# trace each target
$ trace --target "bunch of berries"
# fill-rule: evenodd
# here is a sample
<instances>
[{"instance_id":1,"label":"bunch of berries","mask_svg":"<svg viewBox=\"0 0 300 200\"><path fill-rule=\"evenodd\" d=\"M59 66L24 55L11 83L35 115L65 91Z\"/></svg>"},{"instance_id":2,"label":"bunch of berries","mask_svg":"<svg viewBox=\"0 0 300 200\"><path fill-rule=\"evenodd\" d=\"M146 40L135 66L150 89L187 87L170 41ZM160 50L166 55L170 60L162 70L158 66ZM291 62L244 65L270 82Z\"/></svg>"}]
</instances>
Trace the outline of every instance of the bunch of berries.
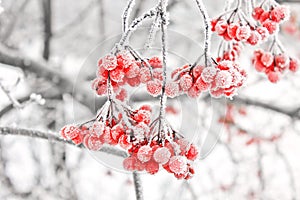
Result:
<instances>
[{"instance_id":1,"label":"bunch of berries","mask_svg":"<svg viewBox=\"0 0 300 200\"><path fill-rule=\"evenodd\" d=\"M98 95L106 95L108 86L108 78L110 78L110 82L113 89L116 94L116 98L122 101L124 101L127 95L127 93L123 86L128 85L132 87L136 87L142 84L147 84L147 89L150 94L156 96L161 93L162 70L162 65L161 60L157 57L153 57L145 61L133 56L130 52L125 51L121 51L115 55L109 54L100 59L98 62L97 78L92 82L92 87Z\"/></svg>"},{"instance_id":2,"label":"bunch of berries","mask_svg":"<svg viewBox=\"0 0 300 200\"><path fill-rule=\"evenodd\" d=\"M195 145L191 144L186 140L182 138L170 141L166 140L162 143L157 141L153 141L150 143L145 142L134 146L129 150L130 156L123 161L124 168L130 171L146 171L151 174L154 174L158 172L160 168L164 169L168 172L174 174L175 177L179 179L189 179L194 175L194 170L192 166L192 162L197 158L198 151Z\"/></svg>"},{"instance_id":3,"label":"bunch of berries","mask_svg":"<svg viewBox=\"0 0 300 200\"><path fill-rule=\"evenodd\" d=\"M196 66L194 68L190 65L186 65L182 67L175 70L172 74L172 78L174 79L174 83L177 83L180 91L185 93L189 96L193 98L198 97L202 92L209 91L212 96L217 97L225 96L227 97L231 97L235 95L238 88L240 88L244 83L247 76L245 70L241 69L237 64L231 61L222 61L217 64L209 67Z\"/></svg>"},{"instance_id":4,"label":"bunch of berries","mask_svg":"<svg viewBox=\"0 0 300 200\"><path fill-rule=\"evenodd\" d=\"M238 12L243 12L238 10L239 11L233 11L228 19L225 18L226 15L222 15L222 16L212 20L211 23L211 30L216 33L220 36L222 36L225 41L231 41L233 40L237 42L243 42L251 45L255 45L259 43L260 41L264 41L268 36L268 31L266 27L257 26L251 25L251 23L245 18L240 18L240 17L236 20L235 21L235 16L239 15Z\"/></svg>"},{"instance_id":5,"label":"bunch of berries","mask_svg":"<svg viewBox=\"0 0 300 200\"><path fill-rule=\"evenodd\" d=\"M128 153L129 157L125 158L123 162L124 169L131 171L141 171L145 170L151 174L156 174L161 167L167 171L174 174L178 179L183 178L187 179L191 178L194 173L192 166L192 162L197 158L198 151L195 145L191 144L183 138L168 126L169 132L161 131L161 134L157 134L157 126L158 118L151 123L151 116L152 110L150 106L145 105L136 110L132 110L126 107L121 106L112 100L103 105L96 118L81 125L67 125L60 130L62 137L68 140L72 140L73 143L78 145L82 143L87 149L94 151L99 151L105 144L115 146L124 150Z\"/></svg>"},{"instance_id":6,"label":"bunch of berries","mask_svg":"<svg viewBox=\"0 0 300 200\"><path fill-rule=\"evenodd\" d=\"M240 55L242 48L241 44L238 42L230 42L226 44L227 43L221 42L223 43L219 45L220 50L219 54L220 53L216 59L217 62L224 61L222 60L236 61L237 59Z\"/></svg>"},{"instance_id":7,"label":"bunch of berries","mask_svg":"<svg viewBox=\"0 0 300 200\"><path fill-rule=\"evenodd\" d=\"M254 65L256 70L260 72L264 72L267 76L270 82L275 83L279 81L280 77L281 73L282 74L288 69L293 72L297 71L299 67L299 62L297 59L293 58L290 57L283 52L279 53L266 51L259 49L254 52L254 56L252 60L253 65Z\"/></svg>"},{"instance_id":8,"label":"bunch of berries","mask_svg":"<svg viewBox=\"0 0 300 200\"><path fill-rule=\"evenodd\" d=\"M279 24L288 19L289 17L289 10L286 6L277 4L275 1L273 1L271 6L265 6L269 8L265 9L264 10L263 5L254 8L252 15L253 19L257 21L264 27L268 30L269 34L273 34L279 30Z\"/></svg>"}]
</instances>

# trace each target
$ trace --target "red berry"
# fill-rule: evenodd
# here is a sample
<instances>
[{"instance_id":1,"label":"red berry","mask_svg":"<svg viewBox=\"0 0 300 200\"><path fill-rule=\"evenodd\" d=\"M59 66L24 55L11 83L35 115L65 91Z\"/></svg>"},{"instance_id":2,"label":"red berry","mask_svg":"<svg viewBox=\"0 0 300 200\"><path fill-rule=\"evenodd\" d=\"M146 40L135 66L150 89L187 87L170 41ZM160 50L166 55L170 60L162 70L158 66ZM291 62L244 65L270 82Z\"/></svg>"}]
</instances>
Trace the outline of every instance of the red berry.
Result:
<instances>
[{"instance_id":1,"label":"red berry","mask_svg":"<svg viewBox=\"0 0 300 200\"><path fill-rule=\"evenodd\" d=\"M162 68L162 63L160 59L161 58L155 57L151 57L153 58L149 59L149 61L148 61L150 65L154 68Z\"/></svg>"},{"instance_id":2,"label":"red berry","mask_svg":"<svg viewBox=\"0 0 300 200\"><path fill-rule=\"evenodd\" d=\"M187 91L192 87L193 83L193 79L190 75L186 74L184 75L181 77L180 76L179 83L180 87L182 91Z\"/></svg>"},{"instance_id":3,"label":"red berry","mask_svg":"<svg viewBox=\"0 0 300 200\"><path fill-rule=\"evenodd\" d=\"M159 147L161 148L156 149L153 155L153 159L158 163L163 165L167 163L169 160L171 156L171 153L168 148L164 147Z\"/></svg>"},{"instance_id":4,"label":"red berry","mask_svg":"<svg viewBox=\"0 0 300 200\"><path fill-rule=\"evenodd\" d=\"M186 154L187 159L191 160L195 160L197 158L198 154L198 150L196 146L192 144L191 144L189 149Z\"/></svg>"},{"instance_id":5,"label":"red berry","mask_svg":"<svg viewBox=\"0 0 300 200\"><path fill-rule=\"evenodd\" d=\"M140 71L139 78L141 83L146 83L151 80L151 73L149 68L145 67L141 68Z\"/></svg>"},{"instance_id":6,"label":"red berry","mask_svg":"<svg viewBox=\"0 0 300 200\"><path fill-rule=\"evenodd\" d=\"M214 67L207 67L203 69L201 76L204 82L209 83L211 83L214 79L216 75L217 71L218 70Z\"/></svg>"},{"instance_id":7,"label":"red berry","mask_svg":"<svg viewBox=\"0 0 300 200\"><path fill-rule=\"evenodd\" d=\"M199 97L199 96L201 92L194 84L188 91L188 96L192 98L196 98Z\"/></svg>"},{"instance_id":8,"label":"red berry","mask_svg":"<svg viewBox=\"0 0 300 200\"><path fill-rule=\"evenodd\" d=\"M297 71L299 67L299 63L297 59L291 58L290 57L289 69L290 71L295 72Z\"/></svg>"},{"instance_id":9,"label":"red berry","mask_svg":"<svg viewBox=\"0 0 300 200\"><path fill-rule=\"evenodd\" d=\"M237 23L231 23L227 28L227 33L230 38L233 39L236 37L237 29L239 28L239 24Z\"/></svg>"},{"instance_id":10,"label":"red berry","mask_svg":"<svg viewBox=\"0 0 300 200\"><path fill-rule=\"evenodd\" d=\"M227 23L225 20L221 19L216 23L215 28L216 32L220 35L224 34L227 29L228 24Z\"/></svg>"},{"instance_id":11,"label":"red berry","mask_svg":"<svg viewBox=\"0 0 300 200\"><path fill-rule=\"evenodd\" d=\"M274 32L278 30L278 24L275 22L271 20L267 19L268 20L265 20L262 24L263 27L267 28L267 29L270 35L271 34L276 33Z\"/></svg>"},{"instance_id":12,"label":"red berry","mask_svg":"<svg viewBox=\"0 0 300 200\"><path fill-rule=\"evenodd\" d=\"M125 76L129 78L133 78L139 75L140 69L138 65L134 62L133 63L128 66L128 67L124 69L125 75Z\"/></svg>"},{"instance_id":13,"label":"red berry","mask_svg":"<svg viewBox=\"0 0 300 200\"><path fill-rule=\"evenodd\" d=\"M121 101L124 101L126 99L127 95L127 93L125 89L123 88L116 94L116 98Z\"/></svg>"},{"instance_id":14,"label":"red berry","mask_svg":"<svg viewBox=\"0 0 300 200\"><path fill-rule=\"evenodd\" d=\"M152 96L156 96L160 94L161 93L162 85L160 81L156 79L154 80L152 80L146 83L148 84L146 85L148 93L152 95Z\"/></svg>"},{"instance_id":15,"label":"red berry","mask_svg":"<svg viewBox=\"0 0 300 200\"><path fill-rule=\"evenodd\" d=\"M277 83L279 80L279 72L275 72L271 71L267 74L268 76L269 81L273 83Z\"/></svg>"},{"instance_id":16,"label":"red berry","mask_svg":"<svg viewBox=\"0 0 300 200\"><path fill-rule=\"evenodd\" d=\"M74 125L68 125L64 127L61 130L61 135L66 139L71 139L75 138L79 135L81 134L81 130L77 127Z\"/></svg>"},{"instance_id":17,"label":"red berry","mask_svg":"<svg viewBox=\"0 0 300 200\"><path fill-rule=\"evenodd\" d=\"M123 69L122 69L118 67L118 68L113 69L115 70L110 71L110 76L111 80L112 80L116 82L122 82L125 75Z\"/></svg>"},{"instance_id":18,"label":"red berry","mask_svg":"<svg viewBox=\"0 0 300 200\"><path fill-rule=\"evenodd\" d=\"M145 146L140 147L137 154L137 158L142 162L144 163L149 161L152 158L153 152L151 147L147 145L143 145Z\"/></svg>"},{"instance_id":19,"label":"red berry","mask_svg":"<svg viewBox=\"0 0 300 200\"><path fill-rule=\"evenodd\" d=\"M250 45L254 45L258 44L258 43L261 39L261 35L256 31L251 31L250 37L249 37L247 41Z\"/></svg>"},{"instance_id":20,"label":"red berry","mask_svg":"<svg viewBox=\"0 0 300 200\"><path fill-rule=\"evenodd\" d=\"M116 68L117 66L117 59L114 55L108 54L110 55L107 55L99 60L98 62L98 66L101 67L102 67L107 70L112 70Z\"/></svg>"},{"instance_id":21,"label":"red berry","mask_svg":"<svg viewBox=\"0 0 300 200\"><path fill-rule=\"evenodd\" d=\"M111 137L116 141L118 141L121 136L125 134L125 132L124 128L122 124L118 124L116 125L112 128L110 134L111 132Z\"/></svg>"},{"instance_id":22,"label":"red berry","mask_svg":"<svg viewBox=\"0 0 300 200\"><path fill-rule=\"evenodd\" d=\"M123 162L123 166L125 170L132 171L136 170L136 166L137 160L135 157L128 157L124 159Z\"/></svg>"},{"instance_id":23,"label":"red berry","mask_svg":"<svg viewBox=\"0 0 300 200\"><path fill-rule=\"evenodd\" d=\"M259 20L261 15L264 11L261 7L255 7L253 11L252 16L255 20Z\"/></svg>"},{"instance_id":24,"label":"red berry","mask_svg":"<svg viewBox=\"0 0 300 200\"><path fill-rule=\"evenodd\" d=\"M101 148L103 144L103 142L99 139L101 138L95 135L86 135L83 140L83 144L86 145L84 146L90 150L95 151L99 151Z\"/></svg>"},{"instance_id":25,"label":"red berry","mask_svg":"<svg viewBox=\"0 0 300 200\"><path fill-rule=\"evenodd\" d=\"M154 175L152 174L156 174L159 170L159 164L153 161L150 161L146 163L145 169L148 173Z\"/></svg>"},{"instance_id":26,"label":"red berry","mask_svg":"<svg viewBox=\"0 0 300 200\"><path fill-rule=\"evenodd\" d=\"M208 90L210 85L210 84L203 81L202 77L199 77L196 81L194 85L196 87L201 91L204 92Z\"/></svg>"},{"instance_id":27,"label":"red berry","mask_svg":"<svg viewBox=\"0 0 300 200\"><path fill-rule=\"evenodd\" d=\"M175 174L182 174L186 173L188 168L187 167L187 161L186 157L182 156L174 156L170 158L169 165L170 170Z\"/></svg>"},{"instance_id":28,"label":"red berry","mask_svg":"<svg viewBox=\"0 0 300 200\"><path fill-rule=\"evenodd\" d=\"M289 58L286 54L282 53L281 54L275 55L275 63L276 67L280 68L280 70L282 70L288 67L289 63Z\"/></svg>"},{"instance_id":29,"label":"red berry","mask_svg":"<svg viewBox=\"0 0 300 200\"><path fill-rule=\"evenodd\" d=\"M271 66L272 65L274 60L274 55L273 57L272 53L268 52L264 52L262 55L260 60L264 66L265 65L267 67Z\"/></svg>"},{"instance_id":30,"label":"red berry","mask_svg":"<svg viewBox=\"0 0 300 200\"><path fill-rule=\"evenodd\" d=\"M250 36L251 34L251 30L249 26L241 26L237 28L236 33L236 39L239 41L243 41L247 40Z\"/></svg>"},{"instance_id":31,"label":"red berry","mask_svg":"<svg viewBox=\"0 0 300 200\"><path fill-rule=\"evenodd\" d=\"M192 75L196 80L200 75L201 77L201 74L203 70L205 67L203 66L195 66L192 70Z\"/></svg>"},{"instance_id":32,"label":"red berry","mask_svg":"<svg viewBox=\"0 0 300 200\"><path fill-rule=\"evenodd\" d=\"M270 13L270 17L272 21L273 19L273 21L278 23L279 22L285 19L288 15L288 11L287 7L283 6L279 6L275 7Z\"/></svg>"},{"instance_id":33,"label":"red berry","mask_svg":"<svg viewBox=\"0 0 300 200\"><path fill-rule=\"evenodd\" d=\"M259 20L260 22L261 23L262 23L269 19L270 17L270 12L268 11L264 11L260 16Z\"/></svg>"},{"instance_id":34,"label":"red berry","mask_svg":"<svg viewBox=\"0 0 300 200\"><path fill-rule=\"evenodd\" d=\"M126 82L132 87L135 87L139 86L141 82L140 81L139 77L135 77L133 78L126 78Z\"/></svg>"},{"instance_id":35,"label":"red berry","mask_svg":"<svg viewBox=\"0 0 300 200\"><path fill-rule=\"evenodd\" d=\"M264 27L260 26L256 28L256 30L260 35L262 40L264 41L269 35L268 29Z\"/></svg>"},{"instance_id":36,"label":"red berry","mask_svg":"<svg viewBox=\"0 0 300 200\"><path fill-rule=\"evenodd\" d=\"M167 96L171 98L172 98L176 97L179 93L179 85L176 83L172 82L168 82L167 84L166 82L165 91Z\"/></svg>"},{"instance_id":37,"label":"red berry","mask_svg":"<svg viewBox=\"0 0 300 200\"><path fill-rule=\"evenodd\" d=\"M216 86L222 88L226 88L230 87L230 86L232 82L232 77L230 73L226 71L222 71L218 72L215 78Z\"/></svg>"}]
</instances>

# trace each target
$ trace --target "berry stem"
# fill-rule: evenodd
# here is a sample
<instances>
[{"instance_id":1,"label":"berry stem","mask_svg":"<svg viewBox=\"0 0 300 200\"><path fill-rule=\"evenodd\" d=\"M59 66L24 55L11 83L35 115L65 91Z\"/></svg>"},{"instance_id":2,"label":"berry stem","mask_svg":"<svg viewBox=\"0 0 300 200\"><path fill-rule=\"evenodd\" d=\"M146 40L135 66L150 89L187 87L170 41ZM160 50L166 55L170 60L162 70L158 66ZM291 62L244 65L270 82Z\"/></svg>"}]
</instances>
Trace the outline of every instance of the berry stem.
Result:
<instances>
[{"instance_id":1,"label":"berry stem","mask_svg":"<svg viewBox=\"0 0 300 200\"><path fill-rule=\"evenodd\" d=\"M167 33L166 34L167 27L167 18L166 16L167 12L167 8L168 0L160 0L159 6L160 5L161 28L162 36L161 35L162 51L163 70L162 74L163 78L162 85L162 91L160 99L160 105L159 124L158 132L159 134L159 140L163 139L162 138L162 127L165 125L161 123L164 122L165 116L165 109L166 105L167 97L165 93L166 80L167 74L166 75L167 59Z\"/></svg>"},{"instance_id":2,"label":"berry stem","mask_svg":"<svg viewBox=\"0 0 300 200\"><path fill-rule=\"evenodd\" d=\"M210 49L210 41L211 35L209 23L209 17L206 8L203 3L202 0L195 0L199 10L202 15L204 21L205 27L205 34L204 49L205 65L207 68L208 64L208 56Z\"/></svg>"},{"instance_id":3,"label":"berry stem","mask_svg":"<svg viewBox=\"0 0 300 200\"><path fill-rule=\"evenodd\" d=\"M135 0L129 0L127 3L127 5L123 13L123 32L125 32L127 30L128 26L128 19L130 15L132 9L135 3Z\"/></svg>"}]
</instances>

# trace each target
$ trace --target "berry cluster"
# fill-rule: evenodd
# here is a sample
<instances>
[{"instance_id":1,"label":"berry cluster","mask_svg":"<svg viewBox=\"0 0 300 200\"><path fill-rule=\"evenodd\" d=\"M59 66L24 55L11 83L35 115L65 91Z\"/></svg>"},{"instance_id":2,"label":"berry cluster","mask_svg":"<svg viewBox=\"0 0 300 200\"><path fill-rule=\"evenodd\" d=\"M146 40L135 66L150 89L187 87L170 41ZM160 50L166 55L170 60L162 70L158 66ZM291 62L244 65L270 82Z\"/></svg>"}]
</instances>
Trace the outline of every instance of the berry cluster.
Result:
<instances>
[{"instance_id":1,"label":"berry cluster","mask_svg":"<svg viewBox=\"0 0 300 200\"><path fill-rule=\"evenodd\" d=\"M254 56L252 60L253 65L254 65L256 70L260 72L264 72L267 76L270 82L274 83L278 82L281 74L282 74L288 69L293 72L297 71L299 67L299 62L297 59L293 58L290 57L283 52L279 53L272 52L266 51L259 49L254 52Z\"/></svg>"},{"instance_id":2,"label":"berry cluster","mask_svg":"<svg viewBox=\"0 0 300 200\"><path fill-rule=\"evenodd\" d=\"M289 15L289 10L286 6L277 4L276 1L275 3L274 1L272 6L268 6L268 9L264 9L262 5L258 7L255 7L252 14L253 19L254 19L257 21L264 27L268 30L269 34L273 34L279 30L279 24L283 22L284 20L288 19Z\"/></svg>"},{"instance_id":3,"label":"berry cluster","mask_svg":"<svg viewBox=\"0 0 300 200\"><path fill-rule=\"evenodd\" d=\"M105 119L104 116L106 115L98 115L97 118L82 125L68 125L64 127L61 131L61 135L66 139L71 140L77 145L82 143L87 149L96 151L101 149L104 144L108 144L114 146L118 144L123 148L126 149L130 148L132 146L128 141L143 141L149 132L149 126L151 119L151 110L150 106L145 105L134 111L126 109L127 116L125 116L130 118L130 122L126 123L123 118L121 112L116 116L111 115ZM111 114L113 104L106 108L108 104L101 108L103 113L107 109L107 114ZM118 110L118 107L113 108Z\"/></svg>"},{"instance_id":4,"label":"berry cluster","mask_svg":"<svg viewBox=\"0 0 300 200\"><path fill-rule=\"evenodd\" d=\"M236 21L234 21L234 15L235 17L237 12L243 12L241 11L234 11L227 20L224 16L219 17L211 21L211 30L221 36L222 36L225 41L229 41L234 40L238 42L243 42L251 45L255 45L262 41L266 39L268 35L268 31L266 27L265 27L250 25L250 23L247 19L243 18L240 18Z\"/></svg>"},{"instance_id":5,"label":"berry cluster","mask_svg":"<svg viewBox=\"0 0 300 200\"><path fill-rule=\"evenodd\" d=\"M107 93L108 83L108 78L110 78L110 82L114 91L116 94L116 98L122 101L124 101L127 95L126 90L122 86L128 85L132 87L136 87L142 84L147 84L147 89L150 94L157 96L161 91L162 69L161 71L162 65L161 60L157 57L152 57L146 61L142 60L137 57L134 57L134 54L126 51L122 51L114 55L110 54L105 56L98 61L97 78L92 82L92 87L98 95L104 95Z\"/></svg>"},{"instance_id":6,"label":"berry cluster","mask_svg":"<svg viewBox=\"0 0 300 200\"><path fill-rule=\"evenodd\" d=\"M235 95L238 88L239 88L243 85L247 75L246 74L245 70L241 69L237 64L231 61L221 61L215 66L205 67L199 66L191 67L190 65L186 65L182 67L175 70L172 74L172 78L175 80L174 83L177 83L180 91L186 93L193 98L198 97L201 93L209 90L210 94L215 97L220 97L222 96L231 97Z\"/></svg>"},{"instance_id":7,"label":"berry cluster","mask_svg":"<svg viewBox=\"0 0 300 200\"><path fill-rule=\"evenodd\" d=\"M123 165L126 170L133 171L146 171L151 174L154 174L158 172L160 168L164 169L168 172L174 174L175 177L179 179L189 179L193 176L194 172L191 161L194 161L197 157L198 151L195 145L191 144L182 138L169 142L167 139L163 144L156 141L147 144L147 143L134 146L129 150L130 156L123 161Z\"/></svg>"},{"instance_id":8,"label":"berry cluster","mask_svg":"<svg viewBox=\"0 0 300 200\"><path fill-rule=\"evenodd\" d=\"M191 178L194 173L192 166L192 162L197 158L198 151L195 145L191 144L169 126L167 126L167 130L157 130L158 119L151 121L151 116L152 110L150 106L145 105L136 110L132 110L111 100L106 103L101 109L96 118L81 125L67 125L61 129L61 134L66 140L71 140L78 145L82 143L86 148L93 151L97 151L101 149L104 144L108 145L115 146L124 150L128 153L129 157L125 158L123 162L124 169L131 171L146 171L151 174L157 173L159 168L163 168L167 171L174 174L178 178L183 178L187 179Z\"/></svg>"},{"instance_id":9,"label":"berry cluster","mask_svg":"<svg viewBox=\"0 0 300 200\"><path fill-rule=\"evenodd\" d=\"M236 61L237 59L240 55L242 48L241 44L238 42L227 43L227 45L226 46L224 42L218 47L220 48L218 57L216 59L217 62L224 61L222 60ZM222 49L224 50L221 50Z\"/></svg>"}]
</instances>

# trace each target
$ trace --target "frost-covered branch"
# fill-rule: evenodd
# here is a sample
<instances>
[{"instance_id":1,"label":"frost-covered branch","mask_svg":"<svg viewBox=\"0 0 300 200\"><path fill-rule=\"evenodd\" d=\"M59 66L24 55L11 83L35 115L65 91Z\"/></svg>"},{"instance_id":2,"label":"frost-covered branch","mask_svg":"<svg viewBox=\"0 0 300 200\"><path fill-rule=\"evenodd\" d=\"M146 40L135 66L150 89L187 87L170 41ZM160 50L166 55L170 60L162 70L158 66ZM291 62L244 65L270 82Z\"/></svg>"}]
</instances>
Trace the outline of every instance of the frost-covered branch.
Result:
<instances>
[{"instance_id":1,"label":"frost-covered branch","mask_svg":"<svg viewBox=\"0 0 300 200\"><path fill-rule=\"evenodd\" d=\"M143 194L143 190L141 181L140 176L137 172L133 172L133 179L135 190L136 196L136 200L142 200L144 199Z\"/></svg>"},{"instance_id":2,"label":"frost-covered branch","mask_svg":"<svg viewBox=\"0 0 300 200\"><path fill-rule=\"evenodd\" d=\"M123 32L125 32L127 30L128 26L128 20L130 16L131 11L135 3L135 0L128 0L127 6L125 7L125 11L124 9L122 20L123 18Z\"/></svg>"},{"instance_id":3,"label":"frost-covered branch","mask_svg":"<svg viewBox=\"0 0 300 200\"><path fill-rule=\"evenodd\" d=\"M48 133L36 130L25 129L21 128L7 127L0 127L0 135L7 135L24 136L33 138L37 138L44 139L49 141L58 142L75 146L71 141L67 141L62 138L58 136L53 133ZM123 157L127 157L127 153L121 150L111 147L102 147L100 151L106 153L117 156ZM82 144L76 147L83 148Z\"/></svg>"},{"instance_id":4,"label":"frost-covered branch","mask_svg":"<svg viewBox=\"0 0 300 200\"><path fill-rule=\"evenodd\" d=\"M205 35L204 48L205 66L208 66L208 57L210 49L210 45L211 33L209 23L209 16L205 7L202 1L203 0L195 0L197 4L199 10L203 18L205 27Z\"/></svg>"}]
</instances>

